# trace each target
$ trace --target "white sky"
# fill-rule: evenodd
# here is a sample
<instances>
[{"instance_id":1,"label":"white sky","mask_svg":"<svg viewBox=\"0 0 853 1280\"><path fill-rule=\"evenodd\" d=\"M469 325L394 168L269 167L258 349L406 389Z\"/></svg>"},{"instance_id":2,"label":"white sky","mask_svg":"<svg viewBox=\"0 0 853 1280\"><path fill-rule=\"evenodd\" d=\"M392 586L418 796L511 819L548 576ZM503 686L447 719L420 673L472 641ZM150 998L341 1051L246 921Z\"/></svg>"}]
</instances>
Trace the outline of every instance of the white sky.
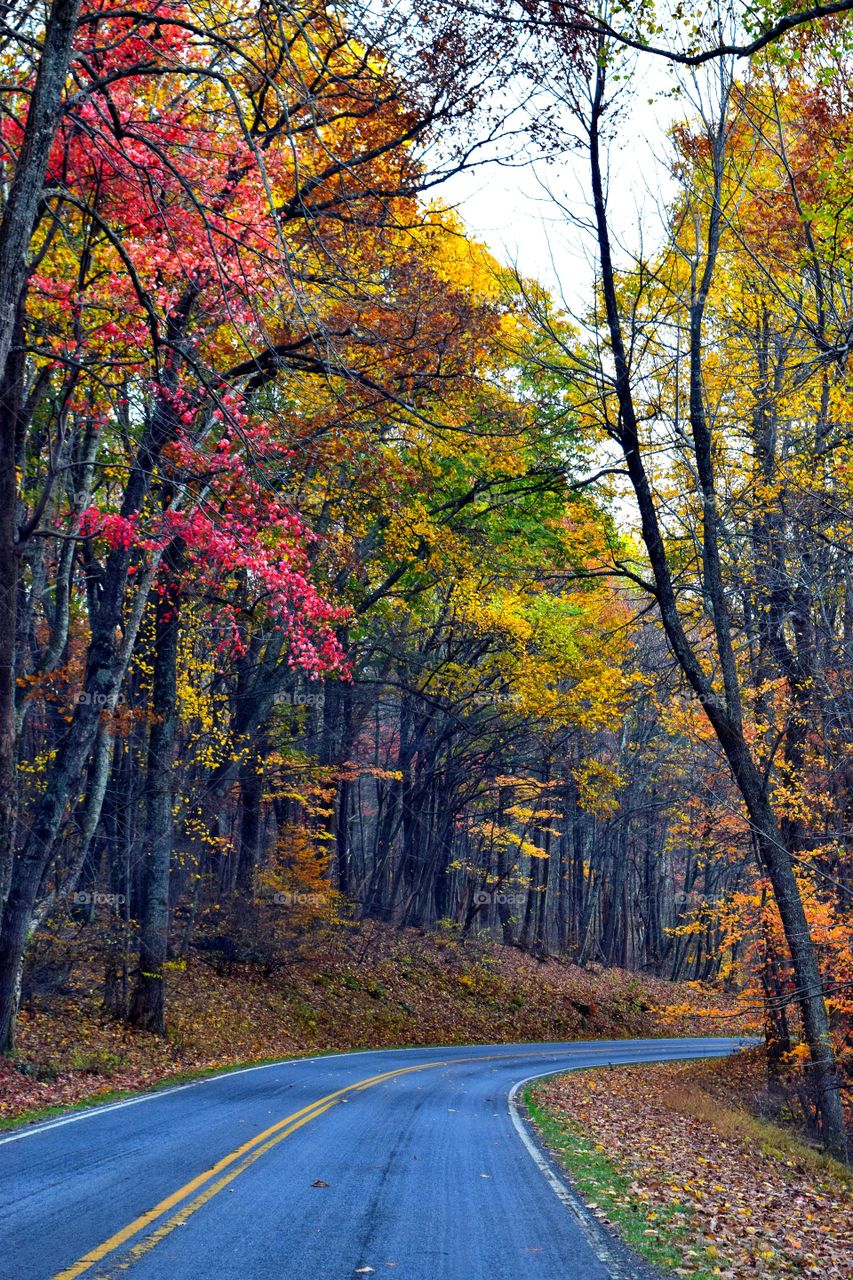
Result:
<instances>
[{"instance_id":1,"label":"white sky","mask_svg":"<svg viewBox=\"0 0 853 1280\"><path fill-rule=\"evenodd\" d=\"M440 188L439 198L455 206L473 234L484 241L501 262L517 266L523 275L535 278L580 311L588 300L593 271L593 245L588 233L571 222L550 196L549 192L581 219L587 214L588 171L583 156L568 149L558 162L510 169L493 163L455 177ZM638 244L640 224L652 243L662 234L657 203L668 185L665 163L669 145L665 130L672 121L687 114L687 106L663 95L672 82L668 69L660 62L647 58L638 63L631 104L610 155L609 203L613 232L633 248Z\"/></svg>"}]
</instances>

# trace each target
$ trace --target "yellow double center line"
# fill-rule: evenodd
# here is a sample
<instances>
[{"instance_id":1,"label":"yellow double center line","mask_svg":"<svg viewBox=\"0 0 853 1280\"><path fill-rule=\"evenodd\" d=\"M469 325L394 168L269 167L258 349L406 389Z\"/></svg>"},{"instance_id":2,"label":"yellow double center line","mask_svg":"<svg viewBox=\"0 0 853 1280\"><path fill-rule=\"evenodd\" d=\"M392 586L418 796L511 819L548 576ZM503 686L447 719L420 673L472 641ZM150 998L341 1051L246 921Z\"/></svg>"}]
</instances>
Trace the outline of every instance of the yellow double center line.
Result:
<instances>
[{"instance_id":1,"label":"yellow double center line","mask_svg":"<svg viewBox=\"0 0 853 1280\"><path fill-rule=\"evenodd\" d=\"M408 1073L447 1064L443 1062L429 1062L385 1072L365 1079L331 1093L285 1118L259 1133L98 1245L69 1267L55 1274L51 1280L75 1280L166 1214L202 1187L202 1191L127 1252L118 1265L109 1269L114 1273L127 1270L262 1156L295 1131L337 1104L343 1097ZM109 1280L106 1274L93 1280Z\"/></svg>"},{"instance_id":2,"label":"yellow double center line","mask_svg":"<svg viewBox=\"0 0 853 1280\"><path fill-rule=\"evenodd\" d=\"M510 1057L562 1057L570 1055L558 1050L522 1052L439 1060L394 1069L369 1077L328 1094L259 1133L88 1252L76 1262L53 1276L51 1280L75 1280L179 1205L178 1211L166 1218L153 1231L131 1247L122 1257L89 1280L109 1280L132 1266L260 1158L291 1134L333 1107L344 1097L406 1074L431 1068L470 1062L483 1062ZM580 1048L584 1055L611 1054L613 1046ZM200 1193L184 1203L195 1191Z\"/></svg>"}]
</instances>

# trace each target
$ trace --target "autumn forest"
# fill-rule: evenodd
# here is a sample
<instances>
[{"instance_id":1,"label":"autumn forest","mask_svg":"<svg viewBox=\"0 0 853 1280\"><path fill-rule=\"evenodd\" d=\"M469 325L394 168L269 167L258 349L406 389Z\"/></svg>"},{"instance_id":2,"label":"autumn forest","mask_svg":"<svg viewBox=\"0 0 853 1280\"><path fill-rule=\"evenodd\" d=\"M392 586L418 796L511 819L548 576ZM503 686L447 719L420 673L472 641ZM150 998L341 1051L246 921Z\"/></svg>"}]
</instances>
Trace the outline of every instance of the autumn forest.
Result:
<instances>
[{"instance_id":1,"label":"autumn forest","mask_svg":"<svg viewBox=\"0 0 853 1280\"><path fill-rule=\"evenodd\" d=\"M709 4L688 19L674 6L548 2L322 4L313 0L55 0L35 6L12 0L0 14L3 80L0 137L0 1050L17 1062L55 976L86 965L104 1017L127 1035L169 1036L173 985L192 956L286 974L341 936L435 936L456 949L490 945L597 973L616 969L673 983L710 1009L709 1034L726 1034L726 1018L751 1017L796 1123L842 1159L853 1118L853 24L849 6ZM536 163L562 235L584 247L588 284L532 278L470 225L448 192L462 175ZM614 167L650 64L669 77L653 218L637 215ZM584 190L570 207L558 166L567 154Z\"/></svg>"}]
</instances>

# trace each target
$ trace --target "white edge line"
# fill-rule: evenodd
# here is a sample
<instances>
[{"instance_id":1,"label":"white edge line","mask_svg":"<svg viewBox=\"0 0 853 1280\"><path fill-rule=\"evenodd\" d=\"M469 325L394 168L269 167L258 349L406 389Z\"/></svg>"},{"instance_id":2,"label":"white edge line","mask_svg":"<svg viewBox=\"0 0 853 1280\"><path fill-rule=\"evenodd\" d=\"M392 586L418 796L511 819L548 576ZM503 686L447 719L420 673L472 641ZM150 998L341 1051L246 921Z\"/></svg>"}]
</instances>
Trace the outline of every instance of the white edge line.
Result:
<instances>
[{"instance_id":1,"label":"white edge line","mask_svg":"<svg viewBox=\"0 0 853 1280\"><path fill-rule=\"evenodd\" d=\"M596 1258L608 1268L611 1280L636 1280L638 1273L614 1253L609 1246L603 1224L599 1223L583 1200L555 1170L531 1137L527 1127L521 1117L516 1101L519 1091L532 1081L577 1070L596 1069L606 1064L592 1063L535 1073L515 1083L510 1090L507 1099L509 1117L525 1148L557 1197L571 1214ZM743 1040L727 1053L713 1051L695 1057L726 1057L743 1047ZM642 1065L650 1059L638 1061L616 1062L605 1065L618 1066ZM654 1062L681 1061L690 1059L664 1058L650 1061Z\"/></svg>"},{"instance_id":2,"label":"white edge line","mask_svg":"<svg viewBox=\"0 0 853 1280\"><path fill-rule=\"evenodd\" d=\"M534 1080L555 1074L554 1070L529 1076L515 1084L508 1095L509 1116L525 1148L554 1193L569 1212L595 1257L603 1264L612 1280L626 1280L637 1273L627 1271L605 1241L603 1229L595 1227L591 1220L591 1212L585 1204L582 1209L578 1196L554 1170L549 1162L534 1143L520 1115L516 1102L518 1091Z\"/></svg>"}]
</instances>

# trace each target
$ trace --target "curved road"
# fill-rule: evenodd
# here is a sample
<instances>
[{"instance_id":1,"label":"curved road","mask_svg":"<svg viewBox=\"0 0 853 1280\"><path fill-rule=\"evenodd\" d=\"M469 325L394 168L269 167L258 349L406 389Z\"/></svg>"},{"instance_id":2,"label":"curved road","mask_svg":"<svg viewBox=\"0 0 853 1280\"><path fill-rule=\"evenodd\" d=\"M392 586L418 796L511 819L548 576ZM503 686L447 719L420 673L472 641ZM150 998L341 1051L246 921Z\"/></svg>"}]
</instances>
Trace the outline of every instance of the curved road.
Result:
<instances>
[{"instance_id":1,"label":"curved road","mask_svg":"<svg viewBox=\"0 0 853 1280\"><path fill-rule=\"evenodd\" d=\"M378 1050L291 1061L248 1069L60 1118L0 1136L0 1279L5 1280L319 1280L345 1280L360 1275L409 1280L593 1280L642 1274L596 1245L595 1233L569 1206L507 1106L510 1087L526 1078L575 1067L725 1054L743 1043L729 1038Z\"/></svg>"}]
</instances>

